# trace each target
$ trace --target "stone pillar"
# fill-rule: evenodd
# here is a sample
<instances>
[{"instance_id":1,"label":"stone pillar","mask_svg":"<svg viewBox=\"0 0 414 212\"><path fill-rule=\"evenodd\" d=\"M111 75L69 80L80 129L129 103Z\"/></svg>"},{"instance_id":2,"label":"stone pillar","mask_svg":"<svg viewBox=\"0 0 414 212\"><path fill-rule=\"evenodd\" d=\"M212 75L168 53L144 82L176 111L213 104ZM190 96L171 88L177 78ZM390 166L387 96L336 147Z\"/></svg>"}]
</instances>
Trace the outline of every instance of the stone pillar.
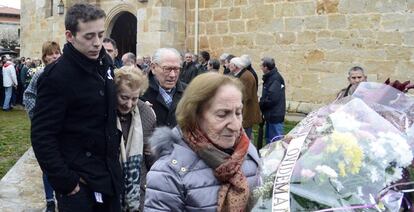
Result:
<instances>
[{"instance_id":1,"label":"stone pillar","mask_svg":"<svg viewBox=\"0 0 414 212\"><path fill-rule=\"evenodd\" d=\"M166 0L162 1L158 0L150 0L146 8L142 8L138 9L137 14L138 24L137 31L137 53L144 55L152 54L155 49L162 47L173 47L180 51L184 50L185 32L185 5L182 1Z\"/></svg>"}]
</instances>

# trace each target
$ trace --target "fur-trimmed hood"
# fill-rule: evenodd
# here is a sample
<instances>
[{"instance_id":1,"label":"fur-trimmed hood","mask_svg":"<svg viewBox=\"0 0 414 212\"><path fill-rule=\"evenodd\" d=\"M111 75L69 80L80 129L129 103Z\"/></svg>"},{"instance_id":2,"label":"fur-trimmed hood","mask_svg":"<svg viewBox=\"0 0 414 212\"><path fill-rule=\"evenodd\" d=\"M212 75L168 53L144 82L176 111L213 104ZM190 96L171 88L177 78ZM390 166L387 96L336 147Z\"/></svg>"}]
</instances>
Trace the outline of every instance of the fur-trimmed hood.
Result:
<instances>
[{"instance_id":1,"label":"fur-trimmed hood","mask_svg":"<svg viewBox=\"0 0 414 212\"><path fill-rule=\"evenodd\" d=\"M151 147L151 151L153 155L154 158L157 159L165 155L171 154L171 153L173 149L173 144L179 144L184 146L188 146L182 141L182 135L181 130L177 127L176 127L172 129L168 127L159 127L161 128L156 128L152 136L149 140L149 143Z\"/></svg>"}]
</instances>

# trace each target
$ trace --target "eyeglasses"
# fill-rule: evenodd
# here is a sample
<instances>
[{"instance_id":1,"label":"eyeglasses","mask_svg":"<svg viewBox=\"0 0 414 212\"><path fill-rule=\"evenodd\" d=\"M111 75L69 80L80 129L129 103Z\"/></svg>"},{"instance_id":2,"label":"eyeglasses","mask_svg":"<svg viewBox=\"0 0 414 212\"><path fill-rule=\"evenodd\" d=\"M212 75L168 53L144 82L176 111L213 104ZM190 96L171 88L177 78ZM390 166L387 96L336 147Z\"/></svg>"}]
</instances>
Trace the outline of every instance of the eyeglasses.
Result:
<instances>
[{"instance_id":1,"label":"eyeglasses","mask_svg":"<svg viewBox=\"0 0 414 212\"><path fill-rule=\"evenodd\" d=\"M172 72L170 71L174 71L175 75L176 74L180 71L181 67L164 66L161 66L157 64L163 71L163 73L168 74Z\"/></svg>"}]
</instances>

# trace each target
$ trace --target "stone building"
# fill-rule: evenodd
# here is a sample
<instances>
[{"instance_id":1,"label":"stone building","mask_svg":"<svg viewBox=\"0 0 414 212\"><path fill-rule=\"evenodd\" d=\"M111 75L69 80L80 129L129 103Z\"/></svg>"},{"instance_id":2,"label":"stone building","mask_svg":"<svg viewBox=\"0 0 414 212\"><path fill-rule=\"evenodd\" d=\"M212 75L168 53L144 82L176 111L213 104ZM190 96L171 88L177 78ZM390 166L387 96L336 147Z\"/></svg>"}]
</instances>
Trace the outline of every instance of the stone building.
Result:
<instances>
[{"instance_id":1,"label":"stone building","mask_svg":"<svg viewBox=\"0 0 414 212\"><path fill-rule=\"evenodd\" d=\"M0 39L14 40L18 41L19 40L20 32L20 10L18 9L12 8L10 7L0 6Z\"/></svg>"},{"instance_id":2,"label":"stone building","mask_svg":"<svg viewBox=\"0 0 414 212\"><path fill-rule=\"evenodd\" d=\"M158 47L174 47L180 50L196 52L207 49L215 58L225 51L236 55L247 54L252 56L254 68L260 73L259 63L262 56L270 56L275 58L279 69L286 80L288 105L290 111L309 112L313 107L332 101L339 90L347 85L346 79L347 71L351 66L358 65L366 68L370 81L383 82L387 78L406 80L414 80L414 0L198 0L88 0L104 9L107 13L106 24L107 28L106 35L116 39L122 53L130 51L145 55L150 54ZM60 0L22 0L21 26L22 32L21 55L34 57L40 55L41 42L52 39L64 44L64 16L56 13L56 7ZM80 0L62 0L66 9Z\"/></svg>"}]
</instances>

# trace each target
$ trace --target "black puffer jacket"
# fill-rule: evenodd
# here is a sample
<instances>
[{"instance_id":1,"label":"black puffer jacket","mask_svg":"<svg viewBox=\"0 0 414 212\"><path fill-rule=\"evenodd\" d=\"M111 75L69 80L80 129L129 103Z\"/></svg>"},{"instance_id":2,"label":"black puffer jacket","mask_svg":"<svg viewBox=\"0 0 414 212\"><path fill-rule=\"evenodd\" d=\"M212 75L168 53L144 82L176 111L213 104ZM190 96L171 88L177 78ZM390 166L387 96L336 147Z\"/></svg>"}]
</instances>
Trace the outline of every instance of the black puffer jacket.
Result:
<instances>
[{"instance_id":1,"label":"black puffer jacket","mask_svg":"<svg viewBox=\"0 0 414 212\"><path fill-rule=\"evenodd\" d=\"M31 131L32 146L41 168L47 176L52 186L58 193L67 194L73 190L81 177L93 191L109 195L119 195L122 183L121 170L119 159L119 147L121 135L116 126L116 93L113 81L113 72L111 60L102 47L98 60L89 59L75 49L71 44L67 43L63 50L63 55L53 64L46 66L45 70L38 80L38 90Z\"/></svg>"},{"instance_id":2,"label":"black puffer jacket","mask_svg":"<svg viewBox=\"0 0 414 212\"><path fill-rule=\"evenodd\" d=\"M260 99L259 105L265 120L266 121L272 123L280 123L284 121L285 114L286 110L285 87L285 83L283 78L276 69L274 69L267 73L263 77L263 81L262 96Z\"/></svg>"}]
</instances>

